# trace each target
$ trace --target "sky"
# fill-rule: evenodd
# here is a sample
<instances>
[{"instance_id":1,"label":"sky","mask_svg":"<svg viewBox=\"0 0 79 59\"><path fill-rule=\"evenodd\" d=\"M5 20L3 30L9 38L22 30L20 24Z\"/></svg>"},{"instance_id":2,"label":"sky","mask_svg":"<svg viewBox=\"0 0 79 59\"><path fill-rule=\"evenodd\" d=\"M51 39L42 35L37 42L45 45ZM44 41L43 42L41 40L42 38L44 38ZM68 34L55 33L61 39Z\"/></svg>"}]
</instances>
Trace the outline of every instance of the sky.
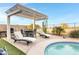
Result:
<instances>
[{"instance_id":1,"label":"sky","mask_svg":"<svg viewBox=\"0 0 79 59\"><path fill-rule=\"evenodd\" d=\"M79 23L79 4L75 3L70 3L72 4L64 3L66 4L62 3L64 4L58 3L30 3L22 4L24 3L20 4L23 5L23 6L31 8L42 13L47 15L48 17L48 23L49 25L54 24L67 23ZM7 20L7 16L5 15L8 15L4 12L16 4L12 3L1 3L0 6L0 24L6 24ZM26 24L24 25L28 24L31 24L32 22L32 20L26 18L14 16L12 16L11 19L11 24ZM39 21L41 22L36 22L39 24L43 21Z\"/></svg>"}]
</instances>

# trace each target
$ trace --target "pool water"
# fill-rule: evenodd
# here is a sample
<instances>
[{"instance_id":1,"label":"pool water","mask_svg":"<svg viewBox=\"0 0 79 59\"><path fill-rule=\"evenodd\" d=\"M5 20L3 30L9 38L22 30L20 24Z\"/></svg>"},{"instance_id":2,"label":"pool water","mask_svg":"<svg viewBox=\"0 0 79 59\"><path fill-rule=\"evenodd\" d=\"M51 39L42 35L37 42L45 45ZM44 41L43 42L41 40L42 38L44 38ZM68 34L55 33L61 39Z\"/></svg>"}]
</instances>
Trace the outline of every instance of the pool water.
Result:
<instances>
[{"instance_id":1,"label":"pool water","mask_svg":"<svg viewBox=\"0 0 79 59\"><path fill-rule=\"evenodd\" d=\"M75 42L55 42L57 43L53 43L49 45L45 48L44 54L47 55L79 55L79 43Z\"/></svg>"}]
</instances>

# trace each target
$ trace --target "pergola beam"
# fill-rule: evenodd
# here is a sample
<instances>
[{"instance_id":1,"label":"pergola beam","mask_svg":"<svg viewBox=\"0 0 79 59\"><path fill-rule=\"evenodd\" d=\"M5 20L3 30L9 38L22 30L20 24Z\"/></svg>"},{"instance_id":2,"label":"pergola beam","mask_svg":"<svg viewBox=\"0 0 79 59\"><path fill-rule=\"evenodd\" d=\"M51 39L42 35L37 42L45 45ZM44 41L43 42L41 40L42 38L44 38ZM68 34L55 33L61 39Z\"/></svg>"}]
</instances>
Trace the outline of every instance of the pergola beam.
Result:
<instances>
[{"instance_id":1,"label":"pergola beam","mask_svg":"<svg viewBox=\"0 0 79 59\"><path fill-rule=\"evenodd\" d=\"M9 16L11 16L19 13L20 11L21 10L16 10L11 13L7 14Z\"/></svg>"}]
</instances>

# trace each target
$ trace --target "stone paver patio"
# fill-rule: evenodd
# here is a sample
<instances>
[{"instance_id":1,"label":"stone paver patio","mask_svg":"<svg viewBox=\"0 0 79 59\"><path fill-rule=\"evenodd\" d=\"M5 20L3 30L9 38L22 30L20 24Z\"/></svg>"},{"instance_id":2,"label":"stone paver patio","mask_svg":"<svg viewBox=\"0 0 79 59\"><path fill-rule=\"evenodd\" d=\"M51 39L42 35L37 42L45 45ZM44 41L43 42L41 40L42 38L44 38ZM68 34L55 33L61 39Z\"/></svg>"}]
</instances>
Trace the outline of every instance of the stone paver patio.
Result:
<instances>
[{"instance_id":1,"label":"stone paver patio","mask_svg":"<svg viewBox=\"0 0 79 59\"><path fill-rule=\"evenodd\" d=\"M27 42L18 42L14 43L13 39L9 40L8 41L5 37L4 40L5 40L12 44L13 45L21 50L28 55L44 55L44 51L46 46L52 43L57 42L64 42L62 41L68 42L66 41L71 42L79 42L79 40L68 38L63 39L62 37L56 36L53 35L52 37L48 38L44 39L46 38L37 37L37 38L36 42L33 43L27 46L26 43Z\"/></svg>"}]
</instances>

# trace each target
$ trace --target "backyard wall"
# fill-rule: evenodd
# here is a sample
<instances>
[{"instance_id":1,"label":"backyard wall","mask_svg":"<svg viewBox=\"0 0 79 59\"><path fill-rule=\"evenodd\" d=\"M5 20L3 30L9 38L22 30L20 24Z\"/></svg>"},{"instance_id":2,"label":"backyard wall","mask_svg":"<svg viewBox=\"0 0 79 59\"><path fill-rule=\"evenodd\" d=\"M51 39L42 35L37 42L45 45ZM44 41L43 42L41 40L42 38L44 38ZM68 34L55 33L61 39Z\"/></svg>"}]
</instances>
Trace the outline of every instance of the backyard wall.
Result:
<instances>
[{"instance_id":1,"label":"backyard wall","mask_svg":"<svg viewBox=\"0 0 79 59\"><path fill-rule=\"evenodd\" d=\"M11 28L14 28L15 31L18 31L22 29L26 29L25 26L26 25L11 25ZM0 31L7 31L7 25L5 24L0 24Z\"/></svg>"}]
</instances>

